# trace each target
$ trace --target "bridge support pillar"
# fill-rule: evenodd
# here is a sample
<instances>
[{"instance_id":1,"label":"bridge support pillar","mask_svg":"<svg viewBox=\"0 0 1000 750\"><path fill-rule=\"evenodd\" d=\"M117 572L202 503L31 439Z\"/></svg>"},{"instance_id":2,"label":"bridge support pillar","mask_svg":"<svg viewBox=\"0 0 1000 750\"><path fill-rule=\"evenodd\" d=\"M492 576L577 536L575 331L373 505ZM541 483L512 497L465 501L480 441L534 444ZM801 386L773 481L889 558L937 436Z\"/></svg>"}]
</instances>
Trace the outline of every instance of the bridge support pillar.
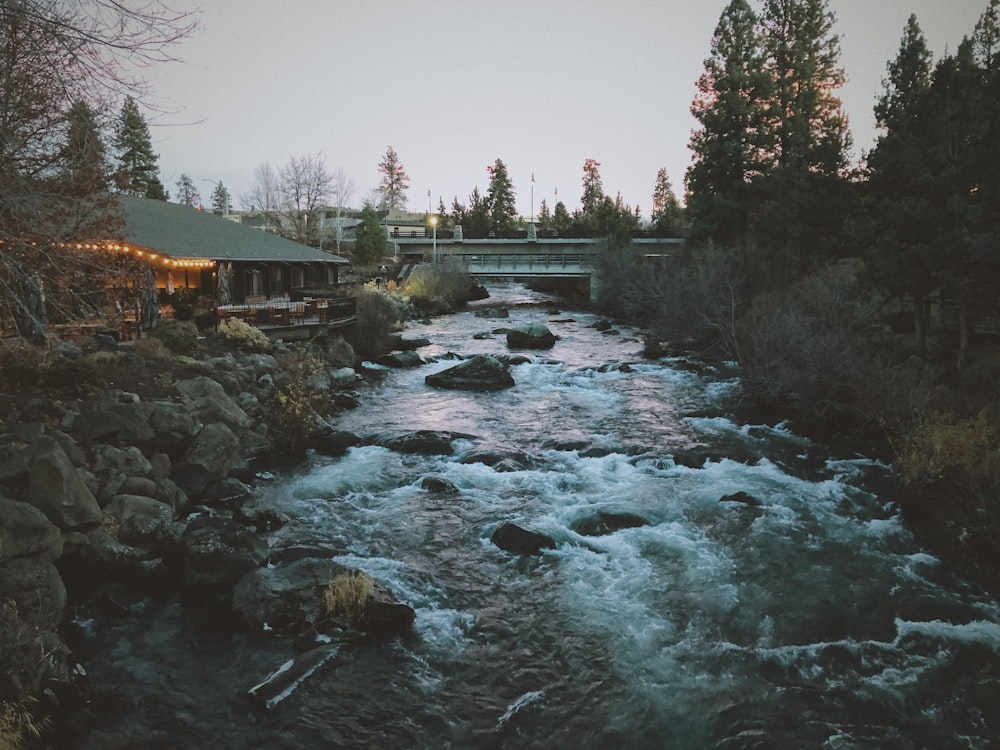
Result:
<instances>
[{"instance_id":1,"label":"bridge support pillar","mask_svg":"<svg viewBox=\"0 0 1000 750\"><path fill-rule=\"evenodd\" d=\"M597 275L593 270L589 275L589 294L591 303L596 303L599 292L599 287L600 283Z\"/></svg>"}]
</instances>

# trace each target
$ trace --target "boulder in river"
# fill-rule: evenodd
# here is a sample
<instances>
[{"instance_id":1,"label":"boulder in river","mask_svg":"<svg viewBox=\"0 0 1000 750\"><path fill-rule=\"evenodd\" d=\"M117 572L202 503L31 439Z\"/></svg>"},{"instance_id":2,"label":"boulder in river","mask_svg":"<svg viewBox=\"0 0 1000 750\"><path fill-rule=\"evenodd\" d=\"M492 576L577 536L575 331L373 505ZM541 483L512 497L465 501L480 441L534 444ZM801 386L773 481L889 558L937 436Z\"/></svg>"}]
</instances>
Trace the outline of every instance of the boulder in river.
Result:
<instances>
[{"instance_id":1,"label":"boulder in river","mask_svg":"<svg viewBox=\"0 0 1000 750\"><path fill-rule=\"evenodd\" d=\"M599 511L579 519L572 523L571 527L574 531L583 536L604 536L626 528L635 528L649 525L649 520L637 514L626 512L604 511Z\"/></svg>"},{"instance_id":2,"label":"boulder in river","mask_svg":"<svg viewBox=\"0 0 1000 750\"><path fill-rule=\"evenodd\" d=\"M426 376L425 381L429 386L447 389L477 391L497 391L512 387L515 383L508 366L495 357L488 355L476 355L448 369Z\"/></svg>"},{"instance_id":3,"label":"boulder in river","mask_svg":"<svg viewBox=\"0 0 1000 750\"><path fill-rule=\"evenodd\" d=\"M200 517L190 522L181 538L185 586L202 591L225 591L245 574L261 566L268 557L269 547L265 540L233 520L209 517Z\"/></svg>"},{"instance_id":4,"label":"boulder in river","mask_svg":"<svg viewBox=\"0 0 1000 750\"><path fill-rule=\"evenodd\" d=\"M546 349L551 349L556 341L556 337L545 325L539 324L517 326L507 331L507 343L510 348Z\"/></svg>"},{"instance_id":5,"label":"boulder in river","mask_svg":"<svg viewBox=\"0 0 1000 750\"><path fill-rule=\"evenodd\" d=\"M380 356L375 360L376 364L392 368L405 368L416 367L425 364L425 360L413 350L393 352Z\"/></svg>"},{"instance_id":6,"label":"boulder in river","mask_svg":"<svg viewBox=\"0 0 1000 750\"><path fill-rule=\"evenodd\" d=\"M400 432L382 433L367 438L364 442L370 445L377 445L401 453L423 455L450 455L453 451L452 442L457 439L475 439L472 435L457 432L426 430Z\"/></svg>"},{"instance_id":7,"label":"boulder in river","mask_svg":"<svg viewBox=\"0 0 1000 750\"><path fill-rule=\"evenodd\" d=\"M555 541L547 535L524 528L510 522L505 522L491 535L491 541L497 546L506 551L516 554L540 554L543 549L554 549L556 545Z\"/></svg>"}]
</instances>

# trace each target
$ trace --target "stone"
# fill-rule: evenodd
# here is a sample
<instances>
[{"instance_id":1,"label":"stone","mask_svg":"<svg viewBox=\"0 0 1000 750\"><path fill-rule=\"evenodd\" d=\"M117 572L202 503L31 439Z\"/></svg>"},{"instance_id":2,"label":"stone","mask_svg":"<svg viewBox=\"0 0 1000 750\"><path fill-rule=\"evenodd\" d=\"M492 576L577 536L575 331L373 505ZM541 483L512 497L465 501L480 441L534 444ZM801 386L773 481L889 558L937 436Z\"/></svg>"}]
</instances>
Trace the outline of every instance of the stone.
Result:
<instances>
[{"instance_id":1,"label":"stone","mask_svg":"<svg viewBox=\"0 0 1000 750\"><path fill-rule=\"evenodd\" d=\"M437 476L427 476L422 479L420 483L421 488L431 493L440 494L457 495L460 491L458 487L448 479Z\"/></svg>"},{"instance_id":2,"label":"stone","mask_svg":"<svg viewBox=\"0 0 1000 750\"><path fill-rule=\"evenodd\" d=\"M21 624L36 627L42 630L54 631L60 626L66 613L67 597L66 588L58 571L52 562L33 558L14 558L0 564L0 603L8 599L13 600L17 608L17 619Z\"/></svg>"},{"instance_id":3,"label":"stone","mask_svg":"<svg viewBox=\"0 0 1000 750\"><path fill-rule=\"evenodd\" d=\"M330 371L329 376L331 388L349 388L357 384L360 377L353 367L340 367Z\"/></svg>"},{"instance_id":4,"label":"stone","mask_svg":"<svg viewBox=\"0 0 1000 750\"><path fill-rule=\"evenodd\" d=\"M221 592L229 589L244 575L260 567L267 560L269 549L266 541L256 534L233 520L206 516L197 518L190 522L181 536L184 585L190 589L209 592Z\"/></svg>"},{"instance_id":5,"label":"stone","mask_svg":"<svg viewBox=\"0 0 1000 750\"><path fill-rule=\"evenodd\" d=\"M323 435L316 439L312 446L315 451L323 455L332 456L341 456L345 454L349 448L357 446L361 444L361 438L353 433L347 431L337 430Z\"/></svg>"},{"instance_id":6,"label":"stone","mask_svg":"<svg viewBox=\"0 0 1000 750\"><path fill-rule=\"evenodd\" d=\"M720 502L733 502L755 507L762 505L761 501L757 498L744 491L738 491L738 492L726 495L720 498Z\"/></svg>"},{"instance_id":7,"label":"stone","mask_svg":"<svg viewBox=\"0 0 1000 750\"><path fill-rule=\"evenodd\" d=\"M219 383L209 377L202 376L177 383L177 389L181 394L185 404L194 418L205 424L216 423L224 423L235 435L241 435L252 427L253 421L230 397Z\"/></svg>"},{"instance_id":8,"label":"stone","mask_svg":"<svg viewBox=\"0 0 1000 750\"><path fill-rule=\"evenodd\" d=\"M604 536L623 529L640 527L649 525L649 520L636 514L626 512L604 511L598 511L592 515L588 515L573 522L570 528L577 533L583 536Z\"/></svg>"},{"instance_id":9,"label":"stone","mask_svg":"<svg viewBox=\"0 0 1000 750\"><path fill-rule=\"evenodd\" d=\"M240 440L225 422L206 424L194 440L184 457L185 464L203 467L207 476L218 480L245 466L241 455Z\"/></svg>"},{"instance_id":10,"label":"stone","mask_svg":"<svg viewBox=\"0 0 1000 750\"><path fill-rule=\"evenodd\" d=\"M403 368L416 367L425 364L425 360L420 355L413 351L401 351L399 352L394 352L380 356L375 359L375 363L386 367L397 368Z\"/></svg>"},{"instance_id":11,"label":"stone","mask_svg":"<svg viewBox=\"0 0 1000 750\"><path fill-rule=\"evenodd\" d=\"M257 630L268 629L279 634L294 635L312 627L325 616L324 594L329 582L349 569L329 559L319 558L305 558L276 567L264 567L256 569L240 578L233 590L232 607L248 626Z\"/></svg>"},{"instance_id":12,"label":"stone","mask_svg":"<svg viewBox=\"0 0 1000 750\"><path fill-rule=\"evenodd\" d=\"M397 433L382 433L366 438L365 443L371 445L377 445L401 453L424 455L450 455L453 451L452 442L457 439L474 439L474 435L445 431L417 430Z\"/></svg>"},{"instance_id":13,"label":"stone","mask_svg":"<svg viewBox=\"0 0 1000 750\"><path fill-rule=\"evenodd\" d=\"M166 537L166 531L174 519L174 513L171 507L153 498L139 495L120 494L115 496L104 509L106 526L117 527L119 541L132 546L149 546L162 542ZM108 516L114 520L109 522Z\"/></svg>"},{"instance_id":14,"label":"stone","mask_svg":"<svg viewBox=\"0 0 1000 750\"><path fill-rule=\"evenodd\" d=\"M18 557L34 557L52 562L58 559L63 550L63 537L60 529L48 519L42 511L29 503L17 501L0 496L0 561Z\"/></svg>"},{"instance_id":15,"label":"stone","mask_svg":"<svg viewBox=\"0 0 1000 750\"><path fill-rule=\"evenodd\" d=\"M512 348L545 349L551 349L556 341L556 337L545 325L535 324L526 326L517 326L507 331L507 345Z\"/></svg>"},{"instance_id":16,"label":"stone","mask_svg":"<svg viewBox=\"0 0 1000 750\"><path fill-rule=\"evenodd\" d=\"M426 376L424 381L430 386L439 388L482 392L503 390L514 386L515 382L508 366L490 355L476 355L442 371Z\"/></svg>"},{"instance_id":17,"label":"stone","mask_svg":"<svg viewBox=\"0 0 1000 750\"><path fill-rule=\"evenodd\" d=\"M102 517L101 510L93 494L56 441L48 437L43 436L32 443L30 450L32 455L29 472L29 501L42 511L52 523L63 529L73 529L100 523Z\"/></svg>"},{"instance_id":18,"label":"stone","mask_svg":"<svg viewBox=\"0 0 1000 750\"><path fill-rule=\"evenodd\" d=\"M509 310L505 307L485 307L475 310L475 317L480 318L505 319L509 317Z\"/></svg>"},{"instance_id":19,"label":"stone","mask_svg":"<svg viewBox=\"0 0 1000 750\"><path fill-rule=\"evenodd\" d=\"M510 522L504 522L491 536L492 543L504 550L516 554L540 554L543 549L549 548L554 549L557 545L552 538L544 534L526 529Z\"/></svg>"}]
</instances>

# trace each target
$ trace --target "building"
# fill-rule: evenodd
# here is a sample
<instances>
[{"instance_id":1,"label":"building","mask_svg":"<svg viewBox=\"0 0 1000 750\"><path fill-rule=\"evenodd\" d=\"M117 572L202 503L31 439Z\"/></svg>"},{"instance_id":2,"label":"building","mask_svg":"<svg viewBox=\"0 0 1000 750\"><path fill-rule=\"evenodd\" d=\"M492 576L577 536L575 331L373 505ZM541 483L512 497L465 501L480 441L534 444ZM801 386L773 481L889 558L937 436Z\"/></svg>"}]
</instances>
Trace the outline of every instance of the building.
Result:
<instances>
[{"instance_id":1,"label":"building","mask_svg":"<svg viewBox=\"0 0 1000 750\"><path fill-rule=\"evenodd\" d=\"M340 267L349 264L344 258L282 238L274 234L249 227L215 214L178 204L129 196L119 196L125 222L124 237L131 251L149 258L156 270L156 286L164 295L188 289L181 297L215 297L217 288L218 271L224 264L228 279L230 300L237 305L254 298L274 298L289 297L303 291L330 290L338 284Z\"/></svg>"}]
</instances>

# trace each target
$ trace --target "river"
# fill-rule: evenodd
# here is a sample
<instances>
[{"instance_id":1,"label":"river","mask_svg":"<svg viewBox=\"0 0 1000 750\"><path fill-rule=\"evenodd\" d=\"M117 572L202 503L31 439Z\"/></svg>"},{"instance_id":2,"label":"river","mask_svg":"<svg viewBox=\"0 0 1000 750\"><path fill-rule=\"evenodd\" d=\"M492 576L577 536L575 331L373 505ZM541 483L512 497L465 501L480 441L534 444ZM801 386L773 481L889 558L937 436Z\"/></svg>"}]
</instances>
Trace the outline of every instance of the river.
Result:
<instances>
[{"instance_id":1,"label":"river","mask_svg":"<svg viewBox=\"0 0 1000 750\"><path fill-rule=\"evenodd\" d=\"M86 747L339 748L988 748L1000 734L1000 606L919 547L902 524L893 498L879 496L887 468L864 456L832 451L778 426L738 424L721 415L740 382L678 359L644 361L638 331L623 326L601 333L592 313L554 308L554 301L516 285L496 285L480 307L508 306L510 319L476 318L475 309L408 325L407 335L432 341L418 352L433 362L419 368L381 371L378 384L361 392L361 406L339 418L335 427L364 435L388 431L447 430L470 434L450 456L407 455L374 446L352 448L343 458L311 457L308 465L261 482L260 495L290 520L270 541L330 546L338 561L364 569L417 611L411 634L390 642L345 649L269 713L251 708L244 692L287 657L287 644L212 626L211 616L175 602L138 602L132 620L85 623L92 677L116 688L100 730L90 733ZM454 364L447 353L508 353L504 337L494 329L543 322L560 337L554 348L512 368L516 387L496 394L441 391L425 386L424 376ZM558 547L537 556L514 556L492 545L490 535L505 520L550 535ZM598 512L631 514L649 523L595 536L579 533ZM674 462L673 455L697 447L726 457L691 468ZM460 488L457 495L434 494L420 487L427 476L442 477ZM485 451L509 457L494 466L462 458ZM760 505L719 500L738 491L750 494Z\"/></svg>"}]
</instances>

